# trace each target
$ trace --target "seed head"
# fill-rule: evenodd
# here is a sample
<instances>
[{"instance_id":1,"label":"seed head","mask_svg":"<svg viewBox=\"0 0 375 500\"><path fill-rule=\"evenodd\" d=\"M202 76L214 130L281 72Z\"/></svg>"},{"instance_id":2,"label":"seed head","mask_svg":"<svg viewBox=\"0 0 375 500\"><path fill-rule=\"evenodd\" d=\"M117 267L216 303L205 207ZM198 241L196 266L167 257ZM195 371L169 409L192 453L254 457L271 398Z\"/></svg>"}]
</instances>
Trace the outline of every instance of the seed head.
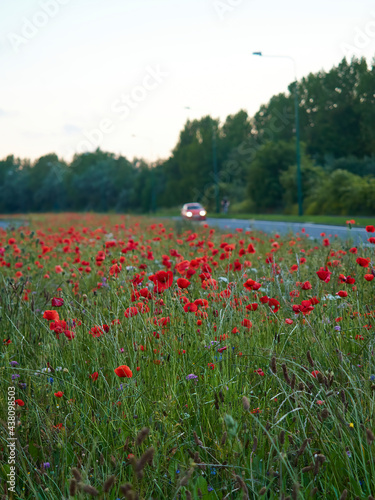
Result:
<instances>
[{"instance_id":1,"label":"seed head","mask_svg":"<svg viewBox=\"0 0 375 500\"><path fill-rule=\"evenodd\" d=\"M246 396L243 396L242 400L243 404L243 407L245 411L248 411L250 409L250 405L249 400Z\"/></svg>"},{"instance_id":2,"label":"seed head","mask_svg":"<svg viewBox=\"0 0 375 500\"><path fill-rule=\"evenodd\" d=\"M72 468L71 472L72 472L73 475L77 482L82 481L82 476L80 472L77 468Z\"/></svg>"},{"instance_id":3,"label":"seed head","mask_svg":"<svg viewBox=\"0 0 375 500\"><path fill-rule=\"evenodd\" d=\"M271 370L275 375L277 372L277 368L276 359L274 355L271 360L270 365Z\"/></svg>"},{"instance_id":4,"label":"seed head","mask_svg":"<svg viewBox=\"0 0 375 500\"><path fill-rule=\"evenodd\" d=\"M99 495L99 491L95 488L90 485L83 485L81 489L86 493L94 497Z\"/></svg>"},{"instance_id":5,"label":"seed head","mask_svg":"<svg viewBox=\"0 0 375 500\"><path fill-rule=\"evenodd\" d=\"M347 403L346 402L346 398L344 390L341 390L340 393L340 398L343 404Z\"/></svg>"},{"instance_id":6,"label":"seed head","mask_svg":"<svg viewBox=\"0 0 375 500\"><path fill-rule=\"evenodd\" d=\"M297 500L298 499L299 489L300 485L297 483L296 482L293 486L292 495L291 495L293 500Z\"/></svg>"},{"instance_id":7,"label":"seed head","mask_svg":"<svg viewBox=\"0 0 375 500\"><path fill-rule=\"evenodd\" d=\"M314 367L314 362L312 358L310 350L308 351L307 352L307 358L309 363L311 367Z\"/></svg>"},{"instance_id":8,"label":"seed head","mask_svg":"<svg viewBox=\"0 0 375 500\"><path fill-rule=\"evenodd\" d=\"M328 410L328 409L324 408L320 414L321 419L324 420L328 418L330 414Z\"/></svg>"},{"instance_id":9,"label":"seed head","mask_svg":"<svg viewBox=\"0 0 375 500\"><path fill-rule=\"evenodd\" d=\"M73 497L76 495L77 489L77 483L75 479L71 479L69 485L69 495Z\"/></svg>"},{"instance_id":10,"label":"seed head","mask_svg":"<svg viewBox=\"0 0 375 500\"><path fill-rule=\"evenodd\" d=\"M366 429L366 435L368 444L371 445L374 440L375 442L375 436L371 429L367 428Z\"/></svg>"},{"instance_id":11,"label":"seed head","mask_svg":"<svg viewBox=\"0 0 375 500\"><path fill-rule=\"evenodd\" d=\"M284 377L285 380L288 385L292 384L291 383L288 372L287 367L285 363L282 364L282 369Z\"/></svg>"},{"instance_id":12,"label":"seed head","mask_svg":"<svg viewBox=\"0 0 375 500\"><path fill-rule=\"evenodd\" d=\"M308 465L310 466L307 466L303 468L302 467L302 472L305 473L306 473L314 469L314 466L312 465Z\"/></svg>"},{"instance_id":13,"label":"seed head","mask_svg":"<svg viewBox=\"0 0 375 500\"><path fill-rule=\"evenodd\" d=\"M103 488L103 492L106 493L111 492L109 491L113 488L115 480L115 476L113 475L112 475L108 477L104 484Z\"/></svg>"},{"instance_id":14,"label":"seed head","mask_svg":"<svg viewBox=\"0 0 375 500\"><path fill-rule=\"evenodd\" d=\"M221 445L224 446L226 442L227 437L227 433L226 430L223 434L222 438L221 439Z\"/></svg>"},{"instance_id":15,"label":"seed head","mask_svg":"<svg viewBox=\"0 0 375 500\"><path fill-rule=\"evenodd\" d=\"M197 434L194 430L193 434L194 436L194 440L196 444L196 445L201 446L203 445L202 441L199 440L201 439L199 439Z\"/></svg>"},{"instance_id":16,"label":"seed head","mask_svg":"<svg viewBox=\"0 0 375 500\"><path fill-rule=\"evenodd\" d=\"M282 446L284 444L285 440L285 432L283 429L280 433L279 438L279 442Z\"/></svg>"},{"instance_id":17,"label":"seed head","mask_svg":"<svg viewBox=\"0 0 375 500\"><path fill-rule=\"evenodd\" d=\"M146 427L145 427L141 429L141 430L138 434L136 440L136 446L140 446L146 438L150 431L150 429Z\"/></svg>"}]
</instances>

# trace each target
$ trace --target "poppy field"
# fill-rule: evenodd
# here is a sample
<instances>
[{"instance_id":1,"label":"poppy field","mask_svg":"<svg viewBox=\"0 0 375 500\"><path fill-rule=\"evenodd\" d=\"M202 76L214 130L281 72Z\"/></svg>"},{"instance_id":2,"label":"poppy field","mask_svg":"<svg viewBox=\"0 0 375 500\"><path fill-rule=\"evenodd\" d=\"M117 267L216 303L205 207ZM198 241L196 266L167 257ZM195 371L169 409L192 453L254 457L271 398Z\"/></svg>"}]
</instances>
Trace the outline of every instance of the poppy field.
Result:
<instances>
[{"instance_id":1,"label":"poppy field","mask_svg":"<svg viewBox=\"0 0 375 500\"><path fill-rule=\"evenodd\" d=\"M238 230L228 234L205 225L185 225L164 219L75 213L32 217L29 225L15 229L0 229L1 431L0 458L0 493L4 498L25 499L208 499L373 499L375 495L375 294L375 228L367 225L368 244L356 247L327 233L314 241L305 233L285 236Z\"/></svg>"}]
</instances>

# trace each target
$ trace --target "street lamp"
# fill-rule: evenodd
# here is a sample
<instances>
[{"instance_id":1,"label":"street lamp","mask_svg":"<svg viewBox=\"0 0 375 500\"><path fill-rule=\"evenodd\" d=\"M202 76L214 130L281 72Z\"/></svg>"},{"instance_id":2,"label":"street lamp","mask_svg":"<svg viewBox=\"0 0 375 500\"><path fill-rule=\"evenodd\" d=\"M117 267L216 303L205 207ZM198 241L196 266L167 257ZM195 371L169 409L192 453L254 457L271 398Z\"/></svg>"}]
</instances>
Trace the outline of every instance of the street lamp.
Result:
<instances>
[{"instance_id":1,"label":"street lamp","mask_svg":"<svg viewBox=\"0 0 375 500\"><path fill-rule=\"evenodd\" d=\"M216 213L220 213L219 193L218 176L217 155L217 151L216 132L215 128L213 125L212 132L212 149L213 165L213 169L215 188ZM185 106L184 110L185 109L190 110L192 109L188 106Z\"/></svg>"},{"instance_id":2,"label":"street lamp","mask_svg":"<svg viewBox=\"0 0 375 500\"><path fill-rule=\"evenodd\" d=\"M296 148L297 170L297 179L298 201L298 208L299 216L303 216L303 205L302 188L301 165L300 142L299 110L299 104L298 85L296 67L296 63L294 59L289 56L267 55L263 55L262 52L253 52L253 55L258 56L272 58L280 58L292 60L294 68L295 84L294 88L295 108L295 117L296 139Z\"/></svg>"}]
</instances>

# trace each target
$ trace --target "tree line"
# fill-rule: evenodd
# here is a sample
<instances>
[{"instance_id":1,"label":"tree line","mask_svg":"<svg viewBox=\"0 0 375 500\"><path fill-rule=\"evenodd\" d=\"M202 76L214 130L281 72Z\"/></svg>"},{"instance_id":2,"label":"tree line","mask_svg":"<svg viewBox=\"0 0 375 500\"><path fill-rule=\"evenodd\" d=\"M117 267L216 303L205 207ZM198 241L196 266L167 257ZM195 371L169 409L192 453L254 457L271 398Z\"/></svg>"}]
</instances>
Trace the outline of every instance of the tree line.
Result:
<instances>
[{"instance_id":1,"label":"tree line","mask_svg":"<svg viewBox=\"0 0 375 500\"><path fill-rule=\"evenodd\" d=\"M271 212L297 213L297 199L294 104L294 84L290 84L288 92L275 95L250 118L245 110L229 116L222 122L208 115L198 120L187 121L169 158L150 164L141 159L130 160L99 149L93 152L77 155L68 163L51 153L33 162L10 156L0 162L0 213L91 210L146 213L157 208L177 207L188 201L200 201L210 210L215 209L215 184L219 190L219 196L229 198L232 212L262 213ZM299 107L302 154L302 181L304 208L306 214L375 215L375 59L370 66L366 60L353 58L350 62L344 59L329 71L310 74L298 82ZM217 160L217 174L214 173L214 156Z\"/></svg>"}]
</instances>

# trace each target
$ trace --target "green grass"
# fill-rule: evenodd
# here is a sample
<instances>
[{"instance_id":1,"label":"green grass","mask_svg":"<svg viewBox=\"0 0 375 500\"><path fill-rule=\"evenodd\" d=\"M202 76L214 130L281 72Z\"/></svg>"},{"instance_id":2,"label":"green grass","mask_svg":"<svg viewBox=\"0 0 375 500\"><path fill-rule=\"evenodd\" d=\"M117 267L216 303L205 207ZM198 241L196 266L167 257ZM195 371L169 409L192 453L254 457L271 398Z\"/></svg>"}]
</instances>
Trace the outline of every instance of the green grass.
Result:
<instances>
[{"instance_id":1,"label":"green grass","mask_svg":"<svg viewBox=\"0 0 375 500\"><path fill-rule=\"evenodd\" d=\"M375 494L375 443L365 429L375 431L374 284L363 279L372 269L359 267L353 254L337 240L329 250L302 237L297 240L282 237L275 242L239 233L224 238L220 232L195 226L196 238L187 227L143 218L73 214L31 217L30 227L6 233L0 230L0 247L3 261L10 264L1 267L0 314L3 337L12 341L1 346L0 383L1 474L0 494L5 494L4 484L8 471L7 387L15 385L16 397L26 404L16 407L16 500L69 499L69 489L77 489L75 499L89 499L96 488L100 500L136 498L119 487L129 482L142 499L202 498L206 500L252 498L276 500L289 496L303 500L317 487L316 499L339 499L346 489L350 498L366 499ZM180 290L175 281L161 294L151 294L150 299L135 295L149 283L148 275L167 268L167 254L176 278L181 276L175 266L186 259L193 271L187 291ZM53 309L68 323L65 327L76 334L73 340L52 331L43 311ZM316 296L319 300L309 314L295 314L293 307ZM184 311L184 302L206 299L208 304L198 303L199 314ZM132 378L119 378L113 370L125 364L134 372ZM326 264L332 273L327 283L319 279L315 271ZM250 277L262 286L257 292L243 286ZM91 336L91 327L109 325L100 337ZM359 256L374 259L373 248L359 248ZM140 313L127 319L123 311L137 305ZM356 278L356 284L339 283L339 274ZM52 307L50 298L61 296L65 300L62 307ZM273 312L264 297L276 299L280 307ZM203 282L199 275L210 270L214 281ZM123 267L116 277L112 267L116 261ZM106 259L98 267L97 256L104 250ZM239 253L253 243L256 253ZM347 297L337 298L338 290L347 290ZM135 285L135 275L144 279L142 285ZM112 489L106 481L113 475L115 482ZM250 303L258 306L254 312L245 308ZM89 376L98 371L97 381ZM304 257L306 262L292 269ZM253 324L244 326L245 317ZM308 280L312 286L300 287Z\"/></svg>"}]
</instances>

